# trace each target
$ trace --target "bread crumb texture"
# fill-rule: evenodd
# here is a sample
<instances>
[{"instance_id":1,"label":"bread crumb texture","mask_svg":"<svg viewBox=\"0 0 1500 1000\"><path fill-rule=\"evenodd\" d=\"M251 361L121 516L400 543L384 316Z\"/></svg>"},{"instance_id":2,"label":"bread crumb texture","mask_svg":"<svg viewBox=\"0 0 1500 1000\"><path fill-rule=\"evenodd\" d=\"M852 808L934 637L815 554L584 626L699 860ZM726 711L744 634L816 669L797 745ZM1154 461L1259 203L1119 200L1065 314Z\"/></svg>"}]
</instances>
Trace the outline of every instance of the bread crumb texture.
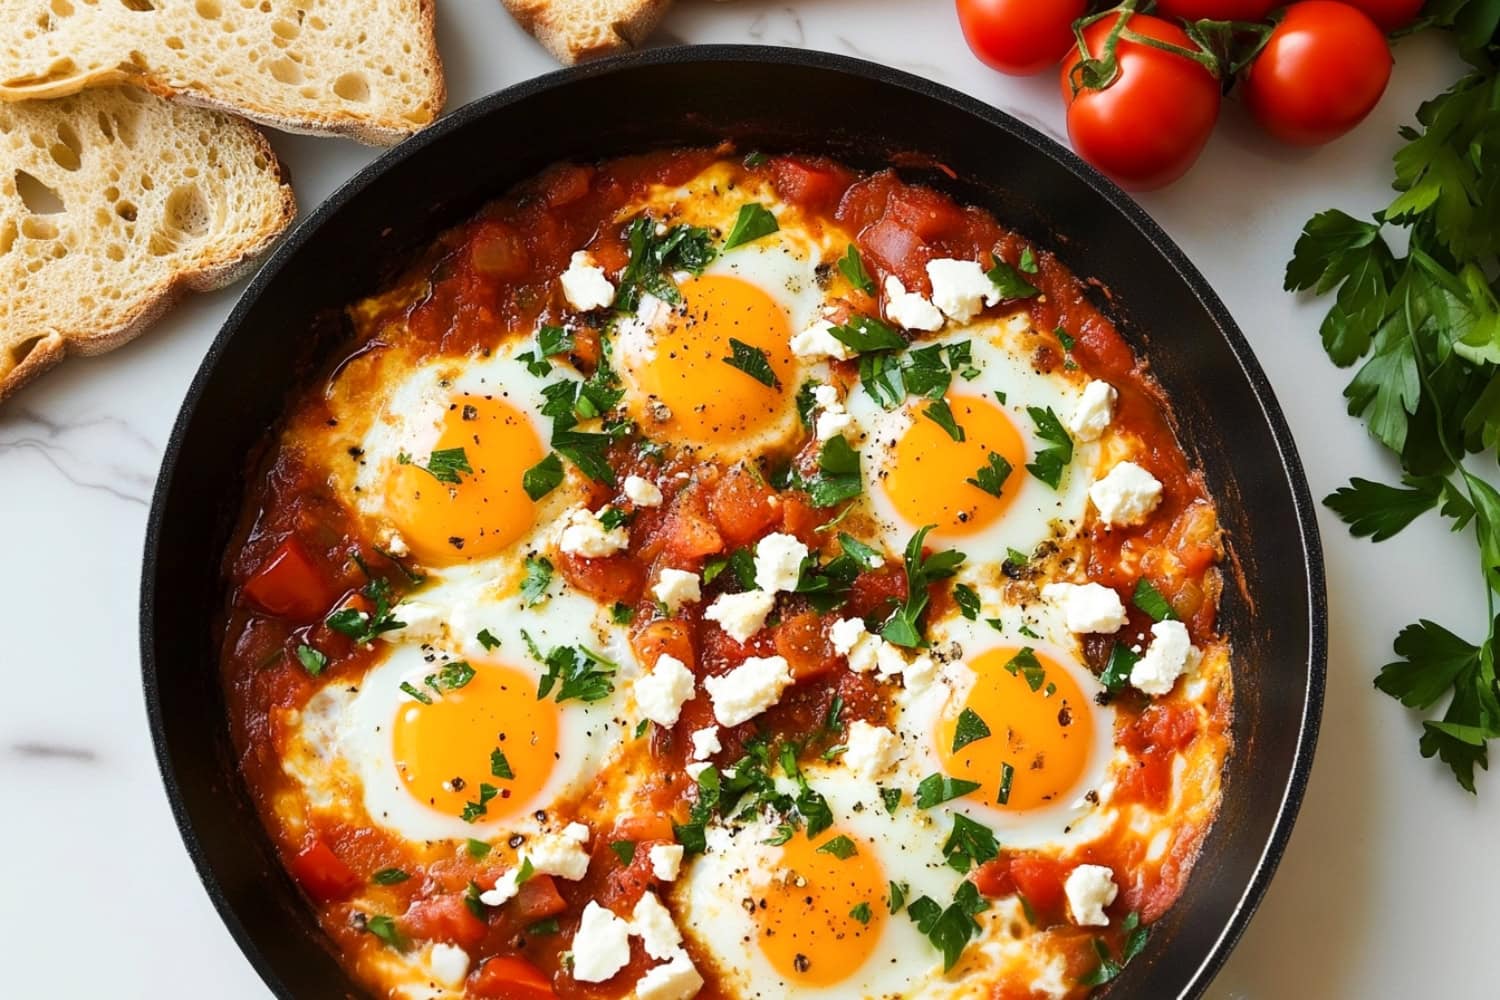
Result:
<instances>
[{"instance_id":1,"label":"bread crumb texture","mask_svg":"<svg viewBox=\"0 0 1500 1000\"><path fill-rule=\"evenodd\" d=\"M504 0L506 8L521 26L532 35L556 58L564 64L572 64L624 51L641 45L655 29L670 4L670 0Z\"/></svg>"},{"instance_id":2,"label":"bread crumb texture","mask_svg":"<svg viewBox=\"0 0 1500 1000\"><path fill-rule=\"evenodd\" d=\"M281 166L263 136L250 124L223 113L172 103L132 88L105 88L55 100L0 104L0 288L0 399L69 353L94 354L109 350L136 336L183 291L217 288L242 274L291 222L296 206Z\"/></svg>"},{"instance_id":3,"label":"bread crumb texture","mask_svg":"<svg viewBox=\"0 0 1500 1000\"><path fill-rule=\"evenodd\" d=\"M434 0L0 0L0 101L59 98L96 86L131 82L163 95L235 112L280 129L298 132L344 134L369 143L390 144L434 121L444 103L445 89L433 32Z\"/></svg>"}]
</instances>

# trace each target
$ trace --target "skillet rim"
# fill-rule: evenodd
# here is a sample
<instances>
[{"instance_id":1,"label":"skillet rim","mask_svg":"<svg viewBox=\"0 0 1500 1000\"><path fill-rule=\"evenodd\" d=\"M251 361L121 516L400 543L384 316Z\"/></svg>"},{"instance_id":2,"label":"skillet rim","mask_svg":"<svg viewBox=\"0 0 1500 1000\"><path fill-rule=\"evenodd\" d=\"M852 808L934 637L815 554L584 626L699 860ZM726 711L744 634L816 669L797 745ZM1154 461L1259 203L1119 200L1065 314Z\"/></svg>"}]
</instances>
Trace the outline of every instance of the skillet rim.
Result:
<instances>
[{"instance_id":1,"label":"skillet rim","mask_svg":"<svg viewBox=\"0 0 1500 1000\"><path fill-rule=\"evenodd\" d=\"M769 69L787 65L839 73L906 90L971 115L1038 151L1088 186L1155 249L1209 315L1239 367L1271 435L1294 506L1306 585L1308 628L1307 671L1292 766L1267 840L1222 930L1190 974L1178 1000L1200 997L1229 957L1263 899L1286 848L1308 784L1322 716L1327 673L1327 601L1323 559L1313 500L1291 431L1271 385L1243 333L1209 283L1165 231L1128 194L1061 143L998 108L945 85L877 62L818 50L747 44L688 44L649 49L556 70L517 83L456 108L423 131L378 156L342 184L293 228L244 288L196 370L165 445L145 533L140 594L139 635L144 694L154 753L176 826L211 903L244 956L274 996L291 997L270 961L241 921L198 839L171 761L155 653L156 585L165 512L183 440L222 356L269 285L322 227L388 170L426 152L433 143L539 93L568 87L575 81L641 67L703 63L747 63Z\"/></svg>"}]
</instances>

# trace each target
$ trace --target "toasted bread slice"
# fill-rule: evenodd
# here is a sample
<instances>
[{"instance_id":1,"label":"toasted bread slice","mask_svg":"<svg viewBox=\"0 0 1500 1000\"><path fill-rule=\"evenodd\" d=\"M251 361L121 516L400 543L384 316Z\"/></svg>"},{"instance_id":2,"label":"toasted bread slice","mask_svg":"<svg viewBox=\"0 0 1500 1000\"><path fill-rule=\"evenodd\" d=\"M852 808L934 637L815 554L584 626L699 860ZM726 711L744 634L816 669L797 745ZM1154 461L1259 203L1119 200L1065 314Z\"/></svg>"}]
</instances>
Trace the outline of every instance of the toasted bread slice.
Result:
<instances>
[{"instance_id":1,"label":"toasted bread slice","mask_svg":"<svg viewBox=\"0 0 1500 1000\"><path fill-rule=\"evenodd\" d=\"M569 65L627 50L642 44L656 27L672 0L503 0L508 12L552 54L562 63Z\"/></svg>"},{"instance_id":2,"label":"toasted bread slice","mask_svg":"<svg viewBox=\"0 0 1500 1000\"><path fill-rule=\"evenodd\" d=\"M371 144L393 143L434 121L445 99L445 88L434 36L434 0L88 0L0 0L0 101L60 98L93 86L129 83L187 102L233 112L284 131L346 135Z\"/></svg>"},{"instance_id":3,"label":"toasted bread slice","mask_svg":"<svg viewBox=\"0 0 1500 1000\"><path fill-rule=\"evenodd\" d=\"M249 123L221 113L173 103L130 88L103 88L51 101L0 104L0 298L0 400L69 353L94 354L113 349L138 335L185 290L207 290L226 284L245 272L295 217L296 205L282 167L264 137Z\"/></svg>"}]
</instances>

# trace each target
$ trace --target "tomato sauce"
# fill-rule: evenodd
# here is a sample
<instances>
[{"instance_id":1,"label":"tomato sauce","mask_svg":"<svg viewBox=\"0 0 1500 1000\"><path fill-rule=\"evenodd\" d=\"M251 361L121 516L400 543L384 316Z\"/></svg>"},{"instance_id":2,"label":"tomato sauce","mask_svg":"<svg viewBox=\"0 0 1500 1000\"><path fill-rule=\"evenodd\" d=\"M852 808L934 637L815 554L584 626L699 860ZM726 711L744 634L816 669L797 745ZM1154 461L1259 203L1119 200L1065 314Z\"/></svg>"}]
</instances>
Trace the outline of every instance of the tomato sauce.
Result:
<instances>
[{"instance_id":1,"label":"tomato sauce","mask_svg":"<svg viewBox=\"0 0 1500 1000\"><path fill-rule=\"evenodd\" d=\"M675 727L654 727L646 747L653 766L635 813L594 836L589 874L577 882L537 875L511 905L493 913L476 910L464 896L493 886L506 866L487 855L418 859L401 839L375 827L317 820L287 824L276 805L293 784L282 769L285 717L331 680L356 683L380 655L325 623L335 608L370 609L370 580L384 580L394 601L417 583L411 567L367 537L323 466L295 446L297 428L336 422L319 389L350 357L383 349L381 330L404 321L405 337L422 353L453 356L489 350L498 332L561 320L554 283L574 250L584 246L611 273L630 260L618 212L654 184L680 185L723 156L723 149L661 152L594 165L559 164L495 201L470 221L443 234L399 284L409 292L376 299L360 317L361 339L304 392L286 416L283 438L257 458L238 537L224 559L231 594L224 621L222 666L232 732L244 777L289 870L320 910L325 928L348 954L372 946L367 921L343 904L385 869L400 868L410 876L386 887L398 905L397 926L408 936L460 944L474 957L467 992L479 997L618 997L652 964L635 939L629 966L607 984L578 983L563 962L582 907L591 899L625 914L655 881L647 857L653 843L671 843L697 792L685 771L693 731L713 724L711 704L702 692L686 703ZM831 717L885 724L892 712L889 686L846 668L826 635L833 616L883 616L906 596L907 580L899 563L859 573L842 608L832 616L793 596L773 623L742 644L702 617L703 601L664 618L645 587L662 565L699 571L775 530L820 544L819 529L834 515L793 490L778 491L743 469L669 463L660 506L636 511L626 552L605 558L560 555L556 569L571 586L601 601L632 609L631 644L641 664L671 653L699 677L722 676L752 656L784 655L796 681L780 702L753 721L721 731L724 758L735 760L760 733L818 735ZM1160 388L1080 282L1054 255L1035 248L1037 297L1002 307L1027 309L1034 328L1069 335L1040 337L1034 362L1043 372L1071 363L1118 390L1114 428L1141 442L1143 462L1164 486L1160 508L1139 527L1087 527L1088 578L1116 587L1125 605L1142 572L1162 591L1200 645L1214 641L1220 547L1212 503L1177 442ZM1017 262L1029 244L981 210L904 181L892 170L865 176L824 158L772 157L763 165L781 198L849 229L879 287L888 274L921 294L931 293L924 264L937 256ZM1198 738L1202 724L1191 708L1126 696L1117 701L1117 741L1135 760L1118 784L1120 802L1166 807L1175 759ZM1062 885L1070 863L1037 854L1006 852L972 876L986 895L1023 894L1040 926L1057 929L1071 963L1087 968L1092 938L1067 927ZM1178 894L1196 839L1145 874L1112 909L1156 918ZM619 477L648 467L641 449L623 440L607 456ZM603 335L584 325L572 355L585 369L600 362ZM1082 855L1125 871L1141 867L1138 847L1118 854L1096 844ZM1111 642L1091 636L1085 657L1102 670ZM872 313L877 299L855 290L840 308ZM807 739L804 754L820 754L835 741L832 732ZM933 587L934 613L952 608L948 587ZM622 859L609 845L618 839L636 842L634 858ZM1150 621L1133 609L1126 633L1142 632ZM308 647L324 657L314 673L305 658ZM612 491L595 485L594 506L610 500ZM536 932L537 922L556 919L556 931Z\"/></svg>"}]
</instances>

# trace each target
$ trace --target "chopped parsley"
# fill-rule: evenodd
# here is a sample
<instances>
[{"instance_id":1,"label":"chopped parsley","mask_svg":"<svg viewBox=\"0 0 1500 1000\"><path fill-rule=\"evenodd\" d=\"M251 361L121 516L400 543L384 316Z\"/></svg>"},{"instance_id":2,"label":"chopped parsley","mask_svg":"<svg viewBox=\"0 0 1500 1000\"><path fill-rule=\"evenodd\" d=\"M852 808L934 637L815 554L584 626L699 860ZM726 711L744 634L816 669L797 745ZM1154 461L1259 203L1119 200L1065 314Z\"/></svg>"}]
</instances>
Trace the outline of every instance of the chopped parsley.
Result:
<instances>
[{"instance_id":1,"label":"chopped parsley","mask_svg":"<svg viewBox=\"0 0 1500 1000\"><path fill-rule=\"evenodd\" d=\"M888 910L893 914L899 913L904 906L909 889L907 885L892 880L888 884Z\"/></svg>"},{"instance_id":2,"label":"chopped parsley","mask_svg":"<svg viewBox=\"0 0 1500 1000\"><path fill-rule=\"evenodd\" d=\"M897 645L908 647L926 646L924 635L924 616L930 600L928 586L931 582L953 576L966 557L956 550L940 550L929 556L923 556L923 541L934 526L929 524L916 532L906 546L904 557L907 585L906 599L885 624L881 632L883 638Z\"/></svg>"},{"instance_id":3,"label":"chopped parsley","mask_svg":"<svg viewBox=\"0 0 1500 1000\"><path fill-rule=\"evenodd\" d=\"M960 883L952 903L946 909L926 895L911 901L907 908L908 915L919 929L943 955L945 973L954 966L971 938L981 929L974 917L988 908L989 904L979 893L973 882L966 880Z\"/></svg>"},{"instance_id":4,"label":"chopped parsley","mask_svg":"<svg viewBox=\"0 0 1500 1000\"><path fill-rule=\"evenodd\" d=\"M847 246L846 254L839 260L838 265L840 271L853 286L866 293L873 295L876 290L875 282L867 270L857 247L852 243Z\"/></svg>"},{"instance_id":5,"label":"chopped parsley","mask_svg":"<svg viewBox=\"0 0 1500 1000\"><path fill-rule=\"evenodd\" d=\"M1045 670L1032 648L1028 646L1021 649L1003 667L1013 675L1020 674L1026 681L1030 690L1034 692L1040 690L1045 683Z\"/></svg>"},{"instance_id":6,"label":"chopped parsley","mask_svg":"<svg viewBox=\"0 0 1500 1000\"><path fill-rule=\"evenodd\" d=\"M956 754L962 748L972 743L991 736L992 732L981 716L971 708L964 708L958 718L955 728L952 746L952 752Z\"/></svg>"},{"instance_id":7,"label":"chopped parsley","mask_svg":"<svg viewBox=\"0 0 1500 1000\"><path fill-rule=\"evenodd\" d=\"M427 695L409 682L404 681L399 685L399 689L420 703L425 705L429 705L433 704L432 699Z\"/></svg>"},{"instance_id":8,"label":"chopped parsley","mask_svg":"<svg viewBox=\"0 0 1500 1000\"><path fill-rule=\"evenodd\" d=\"M673 824L675 839L687 855L699 854L706 850L706 826L718 811L721 794L721 784L719 772L714 767L708 767L699 774L697 781L697 795L690 809L689 823L683 824Z\"/></svg>"},{"instance_id":9,"label":"chopped parsley","mask_svg":"<svg viewBox=\"0 0 1500 1000\"><path fill-rule=\"evenodd\" d=\"M1140 657L1123 642L1117 640L1112 648L1109 659L1099 678L1101 684L1112 693L1122 690L1129 682L1130 674Z\"/></svg>"},{"instance_id":10,"label":"chopped parsley","mask_svg":"<svg viewBox=\"0 0 1500 1000\"><path fill-rule=\"evenodd\" d=\"M626 232L630 256L618 279L616 296L613 305L616 310L633 312L638 308L642 294L649 293L670 304L681 302L681 294L670 274L680 270L698 275L716 256L708 229L678 224L661 235L656 234L656 221L645 214L633 220Z\"/></svg>"},{"instance_id":11,"label":"chopped parsley","mask_svg":"<svg viewBox=\"0 0 1500 1000\"><path fill-rule=\"evenodd\" d=\"M1139 579L1132 596L1132 600L1136 607L1151 617L1154 621L1175 620L1177 617L1170 603L1153 584L1150 580L1143 576Z\"/></svg>"},{"instance_id":12,"label":"chopped parsley","mask_svg":"<svg viewBox=\"0 0 1500 1000\"><path fill-rule=\"evenodd\" d=\"M872 917L871 907L868 902L861 902L852 908L848 915L863 925L867 925L870 921Z\"/></svg>"},{"instance_id":13,"label":"chopped parsley","mask_svg":"<svg viewBox=\"0 0 1500 1000\"><path fill-rule=\"evenodd\" d=\"M533 923L526 928L525 933L531 936L545 936L558 934L561 928L556 917L544 919Z\"/></svg>"},{"instance_id":14,"label":"chopped parsley","mask_svg":"<svg viewBox=\"0 0 1500 1000\"><path fill-rule=\"evenodd\" d=\"M957 422L948 401L943 397L929 402L922 414L938 425L956 442L963 442L966 438L965 431Z\"/></svg>"},{"instance_id":15,"label":"chopped parsley","mask_svg":"<svg viewBox=\"0 0 1500 1000\"><path fill-rule=\"evenodd\" d=\"M839 435L823 443L818 456L818 472L810 478L804 478L793 469L788 471L785 485L790 488L802 489L806 491L812 504L818 507L830 507L859 495L863 490L859 454L843 436Z\"/></svg>"},{"instance_id":16,"label":"chopped parsley","mask_svg":"<svg viewBox=\"0 0 1500 1000\"><path fill-rule=\"evenodd\" d=\"M633 863L636 852L636 842L628 840L620 840L609 843L610 848L622 865L628 866Z\"/></svg>"},{"instance_id":17,"label":"chopped parsley","mask_svg":"<svg viewBox=\"0 0 1500 1000\"><path fill-rule=\"evenodd\" d=\"M1039 290L1024 278L1018 270L995 256L993 266L986 274L1004 300L1015 300L1033 297L1039 294Z\"/></svg>"},{"instance_id":18,"label":"chopped parsley","mask_svg":"<svg viewBox=\"0 0 1500 1000\"><path fill-rule=\"evenodd\" d=\"M614 624L629 624L633 622L635 615L634 609L629 605L622 602L615 602L611 608L611 619Z\"/></svg>"},{"instance_id":19,"label":"chopped parsley","mask_svg":"<svg viewBox=\"0 0 1500 1000\"><path fill-rule=\"evenodd\" d=\"M817 383L811 379L802 383L795 398L795 402L800 422L805 429L811 429L813 425L813 413L816 407L815 391L817 387Z\"/></svg>"},{"instance_id":20,"label":"chopped parsley","mask_svg":"<svg viewBox=\"0 0 1500 1000\"><path fill-rule=\"evenodd\" d=\"M833 838L816 848L816 852L829 854L841 860L846 860L857 853L856 845L848 836L840 835Z\"/></svg>"},{"instance_id":21,"label":"chopped parsley","mask_svg":"<svg viewBox=\"0 0 1500 1000\"><path fill-rule=\"evenodd\" d=\"M763 165L769 160L765 153L758 151L752 151L743 158L743 165L748 169L752 169L757 168Z\"/></svg>"},{"instance_id":22,"label":"chopped parsley","mask_svg":"<svg viewBox=\"0 0 1500 1000\"><path fill-rule=\"evenodd\" d=\"M543 556L528 555L524 561L525 574L521 587L520 594L523 605L530 607L540 603L545 597L546 591L552 580L554 568L551 562Z\"/></svg>"},{"instance_id":23,"label":"chopped parsley","mask_svg":"<svg viewBox=\"0 0 1500 1000\"><path fill-rule=\"evenodd\" d=\"M395 618L391 606L392 595L389 582L382 578L369 580L360 592L373 607L373 614L354 608L344 608L330 614L325 620L328 627L348 637L357 644L367 644L383 633L406 627L406 623Z\"/></svg>"},{"instance_id":24,"label":"chopped parsley","mask_svg":"<svg viewBox=\"0 0 1500 1000\"><path fill-rule=\"evenodd\" d=\"M538 332L537 337L538 348L542 357L549 357L569 353L576 347L576 339L573 332L561 326L553 325L543 325Z\"/></svg>"},{"instance_id":25,"label":"chopped parsley","mask_svg":"<svg viewBox=\"0 0 1500 1000\"><path fill-rule=\"evenodd\" d=\"M899 806L903 796L902 789L895 787L887 787L882 789L880 793L883 804L888 814L894 814Z\"/></svg>"},{"instance_id":26,"label":"chopped parsley","mask_svg":"<svg viewBox=\"0 0 1500 1000\"><path fill-rule=\"evenodd\" d=\"M942 849L949 866L961 873L967 873L975 864L982 864L998 856L998 844L992 830L961 813L954 813L954 826Z\"/></svg>"},{"instance_id":27,"label":"chopped parsley","mask_svg":"<svg viewBox=\"0 0 1500 1000\"><path fill-rule=\"evenodd\" d=\"M779 225L775 216L761 204L751 202L741 207L723 247L726 251L778 231Z\"/></svg>"},{"instance_id":28,"label":"chopped parsley","mask_svg":"<svg viewBox=\"0 0 1500 1000\"><path fill-rule=\"evenodd\" d=\"M488 856L492 849L491 845L484 841L473 838L467 838L466 843L466 850L469 856L476 860L481 860Z\"/></svg>"},{"instance_id":29,"label":"chopped parsley","mask_svg":"<svg viewBox=\"0 0 1500 1000\"><path fill-rule=\"evenodd\" d=\"M411 878L409 873L399 868L393 867L387 867L375 872L371 877L372 882L379 885L388 886L405 882Z\"/></svg>"},{"instance_id":30,"label":"chopped parsley","mask_svg":"<svg viewBox=\"0 0 1500 1000\"><path fill-rule=\"evenodd\" d=\"M1029 247L1024 247L1019 259L1019 270L1028 274L1036 274L1039 269L1033 250Z\"/></svg>"},{"instance_id":31,"label":"chopped parsley","mask_svg":"<svg viewBox=\"0 0 1500 1000\"><path fill-rule=\"evenodd\" d=\"M990 451L987 456L987 464L976 471L975 475L964 481L969 484L996 498L1000 497L1005 483L1013 470L1011 463L1005 457Z\"/></svg>"},{"instance_id":32,"label":"chopped parsley","mask_svg":"<svg viewBox=\"0 0 1500 1000\"><path fill-rule=\"evenodd\" d=\"M998 787L997 803L1001 805L1007 805L1010 797L1015 771L1013 766L1007 762L1002 762L1001 769L1001 775Z\"/></svg>"},{"instance_id":33,"label":"chopped parsley","mask_svg":"<svg viewBox=\"0 0 1500 1000\"><path fill-rule=\"evenodd\" d=\"M514 780L514 774L510 764L502 749L497 748L491 751L490 760L490 768L492 776L505 780Z\"/></svg>"},{"instance_id":34,"label":"chopped parsley","mask_svg":"<svg viewBox=\"0 0 1500 1000\"><path fill-rule=\"evenodd\" d=\"M586 702L602 700L614 691L612 677L618 670L618 666L601 655L581 646L558 646L543 656L527 632L523 630L522 635L532 656L545 666L546 670L539 682L537 700L545 700L556 687L558 702L574 699Z\"/></svg>"},{"instance_id":35,"label":"chopped parsley","mask_svg":"<svg viewBox=\"0 0 1500 1000\"><path fill-rule=\"evenodd\" d=\"M481 783L479 787L479 795L477 801L467 801L459 817L464 821L470 823L476 822L479 818L487 813L487 804L498 795L498 788L488 783Z\"/></svg>"},{"instance_id":36,"label":"chopped parsley","mask_svg":"<svg viewBox=\"0 0 1500 1000\"><path fill-rule=\"evenodd\" d=\"M1121 921L1120 929L1125 935L1122 950L1118 960L1114 959L1107 944L1101 938L1094 938L1093 945L1101 964L1093 971L1079 980L1079 984L1092 987L1105 984L1118 977L1125 966L1143 951L1149 939L1149 928L1141 925L1138 912L1132 912Z\"/></svg>"},{"instance_id":37,"label":"chopped parsley","mask_svg":"<svg viewBox=\"0 0 1500 1000\"><path fill-rule=\"evenodd\" d=\"M965 584L957 584L953 587L952 595L962 614L968 620L977 620L981 606L981 600L977 592L971 587Z\"/></svg>"},{"instance_id":38,"label":"chopped parsley","mask_svg":"<svg viewBox=\"0 0 1500 1000\"><path fill-rule=\"evenodd\" d=\"M951 777L941 773L934 773L920 780L916 791L915 802L918 808L929 809L942 803L967 794L981 787L980 783Z\"/></svg>"},{"instance_id":39,"label":"chopped parsley","mask_svg":"<svg viewBox=\"0 0 1500 1000\"><path fill-rule=\"evenodd\" d=\"M444 664L436 673L427 675L423 680L426 685L440 695L447 691L456 690L465 686L475 678L475 671L468 662L459 660Z\"/></svg>"},{"instance_id":40,"label":"chopped parsley","mask_svg":"<svg viewBox=\"0 0 1500 1000\"><path fill-rule=\"evenodd\" d=\"M295 651L296 658L306 672L311 676L316 677L320 675L327 666L327 656L317 649L305 643L298 645Z\"/></svg>"},{"instance_id":41,"label":"chopped parsley","mask_svg":"<svg viewBox=\"0 0 1500 1000\"><path fill-rule=\"evenodd\" d=\"M429 473L440 482L454 484L461 483L460 473L474 474L463 447L433 450L426 466L418 466Z\"/></svg>"},{"instance_id":42,"label":"chopped parsley","mask_svg":"<svg viewBox=\"0 0 1500 1000\"><path fill-rule=\"evenodd\" d=\"M404 951L408 947L408 943L397 927L392 917L385 915L367 916L364 925L364 929L395 950Z\"/></svg>"},{"instance_id":43,"label":"chopped parsley","mask_svg":"<svg viewBox=\"0 0 1500 1000\"><path fill-rule=\"evenodd\" d=\"M1050 445L1037 453L1033 462L1027 464L1026 468L1038 479L1055 489L1059 486L1063 471L1071 461L1073 453L1073 441L1051 407L1043 408L1032 406L1026 409L1035 426L1037 436Z\"/></svg>"},{"instance_id":44,"label":"chopped parsley","mask_svg":"<svg viewBox=\"0 0 1500 1000\"><path fill-rule=\"evenodd\" d=\"M763 385L779 390L781 384L764 350L745 343L736 338L731 337L729 341L732 353L731 357L720 359L725 363L743 372Z\"/></svg>"},{"instance_id":45,"label":"chopped parsley","mask_svg":"<svg viewBox=\"0 0 1500 1000\"><path fill-rule=\"evenodd\" d=\"M480 630L476 637L481 646L485 649L491 651L500 647L501 641L492 634L489 629L485 628Z\"/></svg>"},{"instance_id":46,"label":"chopped parsley","mask_svg":"<svg viewBox=\"0 0 1500 1000\"><path fill-rule=\"evenodd\" d=\"M553 452L523 473L522 480L523 489L531 500L536 501L545 496L562 483L565 477L565 472L558 454Z\"/></svg>"},{"instance_id":47,"label":"chopped parsley","mask_svg":"<svg viewBox=\"0 0 1500 1000\"><path fill-rule=\"evenodd\" d=\"M852 315L844 325L832 327L829 332L839 341L858 354L906 349L908 342L890 326L875 318L861 315Z\"/></svg>"}]
</instances>

